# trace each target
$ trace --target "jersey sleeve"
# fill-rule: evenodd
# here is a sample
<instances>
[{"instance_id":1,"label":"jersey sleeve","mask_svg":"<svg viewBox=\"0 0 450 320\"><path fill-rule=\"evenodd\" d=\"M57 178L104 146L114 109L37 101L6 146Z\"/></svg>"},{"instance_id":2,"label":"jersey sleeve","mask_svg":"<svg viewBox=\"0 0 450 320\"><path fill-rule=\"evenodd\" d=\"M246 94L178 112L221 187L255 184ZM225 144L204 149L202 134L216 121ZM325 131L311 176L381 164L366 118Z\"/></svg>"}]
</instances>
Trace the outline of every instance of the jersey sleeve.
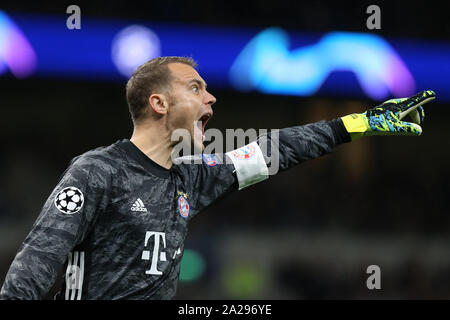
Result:
<instances>
[{"instance_id":1,"label":"jersey sleeve","mask_svg":"<svg viewBox=\"0 0 450 320\"><path fill-rule=\"evenodd\" d=\"M341 119L329 121L321 121L305 125L281 129L259 136L257 140L241 148L222 154L204 154L200 157L190 158L191 164L182 165L182 171L186 178L190 195L191 217L232 191L239 190L264 180L277 173L288 169L307 160L314 159L331 152L339 144L350 141L350 137L344 127Z\"/></svg>"},{"instance_id":2,"label":"jersey sleeve","mask_svg":"<svg viewBox=\"0 0 450 320\"><path fill-rule=\"evenodd\" d=\"M333 151L338 145L351 141L349 135L340 119L328 121L321 121L305 125L286 128L267 134L258 137L258 143L264 154L269 168L269 174L273 175L279 171L283 171L303 162L320 157Z\"/></svg>"},{"instance_id":3,"label":"jersey sleeve","mask_svg":"<svg viewBox=\"0 0 450 320\"><path fill-rule=\"evenodd\" d=\"M238 185L234 167L225 154L204 154L201 156L179 158L177 162L179 170L182 174L186 193L187 193L187 200L190 206L190 213L188 219L190 219L216 201L233 191L237 189Z\"/></svg>"},{"instance_id":4,"label":"jersey sleeve","mask_svg":"<svg viewBox=\"0 0 450 320\"><path fill-rule=\"evenodd\" d=\"M200 157L190 158L191 163L182 165L182 171L188 184L186 188L190 194L191 217L232 191L241 189L264 180L280 171L286 170L305 161L316 158L331 152L339 144L351 141L341 119L329 121L322 121L310 124L281 129L259 136L255 142L224 154L204 154ZM185 157L183 163L187 162Z\"/></svg>"},{"instance_id":5,"label":"jersey sleeve","mask_svg":"<svg viewBox=\"0 0 450 320\"><path fill-rule=\"evenodd\" d=\"M110 176L105 164L99 159L82 157L75 160L64 173L61 179L45 203L30 232L20 247L16 256L11 265L0 293L0 299L6 299L35 300L44 298L55 282L69 254L75 246L84 240L100 211L104 209L107 203L107 195Z\"/></svg>"}]
</instances>

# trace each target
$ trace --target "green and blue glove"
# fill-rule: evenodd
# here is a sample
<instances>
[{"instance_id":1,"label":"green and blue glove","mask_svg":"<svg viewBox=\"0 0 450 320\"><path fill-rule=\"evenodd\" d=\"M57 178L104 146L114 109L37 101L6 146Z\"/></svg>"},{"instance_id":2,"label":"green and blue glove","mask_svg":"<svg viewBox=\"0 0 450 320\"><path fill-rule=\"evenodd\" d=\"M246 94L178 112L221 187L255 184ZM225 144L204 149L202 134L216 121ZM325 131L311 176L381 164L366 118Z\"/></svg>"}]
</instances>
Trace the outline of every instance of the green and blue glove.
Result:
<instances>
[{"instance_id":1,"label":"green and blue glove","mask_svg":"<svg viewBox=\"0 0 450 320\"><path fill-rule=\"evenodd\" d=\"M422 133L422 129L420 125L423 123L425 115L422 105L435 99L436 95L433 91L427 90L410 97L406 98L393 99L386 101L380 105L361 114L353 114L345 116L341 118L346 129L350 134L352 141L363 136L382 135L404 135L417 136ZM409 114L411 122L402 121Z\"/></svg>"}]
</instances>

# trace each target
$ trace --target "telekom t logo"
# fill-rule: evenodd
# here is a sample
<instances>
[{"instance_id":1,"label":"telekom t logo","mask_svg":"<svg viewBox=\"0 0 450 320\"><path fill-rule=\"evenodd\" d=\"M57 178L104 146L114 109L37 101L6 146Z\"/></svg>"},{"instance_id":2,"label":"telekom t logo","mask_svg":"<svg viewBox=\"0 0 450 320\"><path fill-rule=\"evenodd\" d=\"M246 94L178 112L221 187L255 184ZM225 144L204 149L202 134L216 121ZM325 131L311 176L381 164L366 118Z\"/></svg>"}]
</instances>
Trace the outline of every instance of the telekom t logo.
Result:
<instances>
[{"instance_id":1,"label":"telekom t logo","mask_svg":"<svg viewBox=\"0 0 450 320\"><path fill-rule=\"evenodd\" d=\"M163 248L167 247L166 246L166 238L164 232L159 232L147 231L146 233L144 246L147 247L150 238L154 236L154 244L153 249L150 269L145 272L146 274L157 275L162 275L162 272L157 269L157 265L158 261L166 261L166 253L162 251L159 253L160 244L160 240L162 237L163 244ZM142 260L150 260L150 251L145 249L142 253Z\"/></svg>"}]
</instances>

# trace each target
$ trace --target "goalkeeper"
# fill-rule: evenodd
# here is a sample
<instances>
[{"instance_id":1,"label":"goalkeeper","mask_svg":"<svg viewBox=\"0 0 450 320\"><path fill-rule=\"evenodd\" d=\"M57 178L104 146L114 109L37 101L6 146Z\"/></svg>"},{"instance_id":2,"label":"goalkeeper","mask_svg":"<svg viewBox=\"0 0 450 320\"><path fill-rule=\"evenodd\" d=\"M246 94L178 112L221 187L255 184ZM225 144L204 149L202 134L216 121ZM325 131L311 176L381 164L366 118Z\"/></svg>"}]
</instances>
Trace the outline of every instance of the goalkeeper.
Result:
<instances>
[{"instance_id":1,"label":"goalkeeper","mask_svg":"<svg viewBox=\"0 0 450 320\"><path fill-rule=\"evenodd\" d=\"M97 148L74 158L50 196L12 263L0 293L1 299L42 299L46 296L61 273L64 281L56 298L69 300L96 299L172 299L175 295L189 221L200 212L228 193L251 185L268 177L268 162L261 150L264 145L279 153L279 170L285 170L295 165L331 152L339 144L370 135L421 135L424 116L423 105L436 97L433 91L424 91L409 98L392 99L362 114L354 114L330 121L324 121L280 130L276 148L273 148L273 135L269 134L260 137L249 145L222 155L204 155L200 164L173 162L171 157L175 144L171 139L173 131L182 128L190 133L191 141L199 150L203 150L204 131L206 123L212 115L212 106L217 100L207 91L205 82L196 71L196 64L192 59L179 57L159 57L151 60L139 67L127 83L126 94L134 128L131 139L123 139L109 146ZM228 160L217 162L222 156Z\"/></svg>"}]
</instances>

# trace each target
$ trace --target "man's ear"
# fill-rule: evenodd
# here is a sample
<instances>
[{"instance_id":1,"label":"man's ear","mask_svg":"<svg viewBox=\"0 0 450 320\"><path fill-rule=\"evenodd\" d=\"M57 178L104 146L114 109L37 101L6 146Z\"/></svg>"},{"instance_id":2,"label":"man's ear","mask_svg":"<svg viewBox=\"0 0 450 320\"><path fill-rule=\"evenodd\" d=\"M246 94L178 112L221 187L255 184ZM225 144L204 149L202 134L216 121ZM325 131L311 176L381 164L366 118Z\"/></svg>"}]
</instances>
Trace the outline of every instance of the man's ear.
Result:
<instances>
[{"instance_id":1,"label":"man's ear","mask_svg":"<svg viewBox=\"0 0 450 320\"><path fill-rule=\"evenodd\" d=\"M168 109L168 101L167 97L163 94L152 94L149 98L149 104L152 109L155 113L159 115L163 115L167 113Z\"/></svg>"}]
</instances>

